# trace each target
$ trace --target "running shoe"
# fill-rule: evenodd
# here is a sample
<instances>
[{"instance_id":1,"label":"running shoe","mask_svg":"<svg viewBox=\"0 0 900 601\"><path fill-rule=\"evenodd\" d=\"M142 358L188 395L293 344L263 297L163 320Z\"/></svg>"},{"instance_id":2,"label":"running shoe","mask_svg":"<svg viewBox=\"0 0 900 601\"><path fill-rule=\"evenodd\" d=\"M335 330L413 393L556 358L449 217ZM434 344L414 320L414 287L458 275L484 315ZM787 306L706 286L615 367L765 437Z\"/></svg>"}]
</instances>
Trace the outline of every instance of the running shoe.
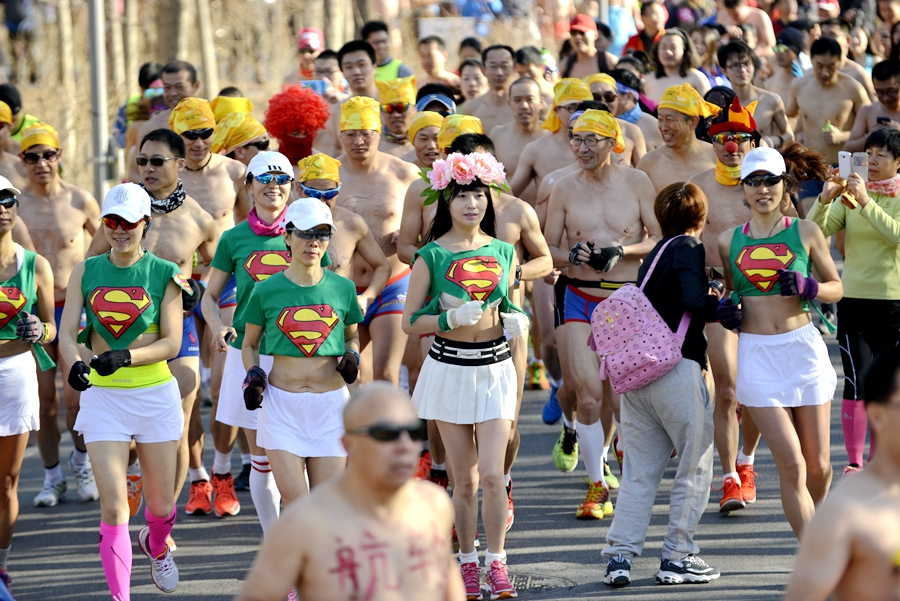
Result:
<instances>
[{"instance_id":1,"label":"running shoe","mask_svg":"<svg viewBox=\"0 0 900 601\"><path fill-rule=\"evenodd\" d=\"M126 477L127 497L129 506L130 516L132 519L138 513L143 503L142 490L142 478L140 474L131 475L127 473Z\"/></svg>"},{"instance_id":2,"label":"running shoe","mask_svg":"<svg viewBox=\"0 0 900 601\"><path fill-rule=\"evenodd\" d=\"M235 490L240 491L246 491L250 490L249 480L251 471L251 464L243 464L240 474L234 479L235 486Z\"/></svg>"},{"instance_id":3,"label":"running shoe","mask_svg":"<svg viewBox=\"0 0 900 601\"><path fill-rule=\"evenodd\" d=\"M299 597L297 592L293 589L291 589L288 595L287 600L288 601L299 601Z\"/></svg>"},{"instance_id":4,"label":"running shoe","mask_svg":"<svg viewBox=\"0 0 900 601\"><path fill-rule=\"evenodd\" d=\"M34 507L52 507L57 506L60 500L64 499L67 488L67 482L63 480L54 483L45 481L43 488L34 499Z\"/></svg>"},{"instance_id":5,"label":"running shoe","mask_svg":"<svg viewBox=\"0 0 900 601\"><path fill-rule=\"evenodd\" d=\"M480 584L481 569L476 562L462 563L460 568L466 594L467 601L479 601L483 599L483 596Z\"/></svg>"},{"instance_id":6,"label":"running shoe","mask_svg":"<svg viewBox=\"0 0 900 601\"><path fill-rule=\"evenodd\" d=\"M199 480L191 483L188 501L185 506L185 514L192 515L196 513L205 514L211 514L213 510L212 503L212 487L209 481L205 480Z\"/></svg>"},{"instance_id":7,"label":"running shoe","mask_svg":"<svg viewBox=\"0 0 900 601\"><path fill-rule=\"evenodd\" d=\"M613 514L613 506L609 499L609 488L601 481L595 482L591 482L589 478L585 478L590 487L584 501L579 507L576 512L576 519L600 519Z\"/></svg>"},{"instance_id":8,"label":"running shoe","mask_svg":"<svg viewBox=\"0 0 900 601\"><path fill-rule=\"evenodd\" d=\"M619 449L618 440L618 432L614 436L612 443L612 449L614 453L618 463L620 471L620 476L624 475L623 469L624 455L624 451Z\"/></svg>"},{"instance_id":9,"label":"running shoe","mask_svg":"<svg viewBox=\"0 0 900 601\"><path fill-rule=\"evenodd\" d=\"M656 575L657 584L707 583L720 577L719 570L710 566L697 555L688 555L679 562L673 562L662 558L660 568Z\"/></svg>"},{"instance_id":10,"label":"running shoe","mask_svg":"<svg viewBox=\"0 0 900 601\"><path fill-rule=\"evenodd\" d=\"M232 473L223 475L217 474L212 474L212 487L215 493L214 511L217 517L222 517L226 515L234 516L239 513L241 508L240 503L236 496Z\"/></svg>"},{"instance_id":11,"label":"running shoe","mask_svg":"<svg viewBox=\"0 0 900 601\"><path fill-rule=\"evenodd\" d=\"M542 419L545 424L552 425L558 422L562 416L562 409L558 402L557 393L558 387L551 386L549 399L546 402L542 410Z\"/></svg>"},{"instance_id":12,"label":"running shoe","mask_svg":"<svg viewBox=\"0 0 900 601\"><path fill-rule=\"evenodd\" d=\"M736 468L739 478L741 486L741 492L742 498L745 503L755 503L757 495L755 480L759 475L754 471L752 463L749 465L737 465Z\"/></svg>"},{"instance_id":13,"label":"running shoe","mask_svg":"<svg viewBox=\"0 0 900 601\"><path fill-rule=\"evenodd\" d=\"M604 479L609 488L612 490L618 489L620 485L618 478L613 475L610 468L608 463L604 460Z\"/></svg>"},{"instance_id":14,"label":"running shoe","mask_svg":"<svg viewBox=\"0 0 900 601\"><path fill-rule=\"evenodd\" d=\"M740 480L730 477L725 477L723 484L723 498L720 502L719 512L726 513L742 509L747 506L742 496L742 489Z\"/></svg>"},{"instance_id":15,"label":"running shoe","mask_svg":"<svg viewBox=\"0 0 900 601\"><path fill-rule=\"evenodd\" d=\"M632 562L620 554L608 559L604 581L608 585L616 587L620 587L625 586L631 583L630 572L632 568Z\"/></svg>"},{"instance_id":16,"label":"running shoe","mask_svg":"<svg viewBox=\"0 0 900 601\"><path fill-rule=\"evenodd\" d=\"M487 588L491 595L491 600L506 599L517 598L517 592L509 578L507 565L500 561L494 561L488 568L486 573L485 582Z\"/></svg>"},{"instance_id":17,"label":"running shoe","mask_svg":"<svg viewBox=\"0 0 900 601\"><path fill-rule=\"evenodd\" d=\"M95 501L99 499L99 494L93 473L91 465L89 461L83 464L77 464L73 462L74 451L69 457L69 464L76 478L77 492L78 496L82 502Z\"/></svg>"},{"instance_id":18,"label":"running shoe","mask_svg":"<svg viewBox=\"0 0 900 601\"><path fill-rule=\"evenodd\" d=\"M528 368L528 379L527 386L529 390L547 390L549 387L549 383L546 378L543 363L534 362Z\"/></svg>"},{"instance_id":19,"label":"running shoe","mask_svg":"<svg viewBox=\"0 0 900 601\"><path fill-rule=\"evenodd\" d=\"M430 473L432 462L431 456L429 450L423 450L420 454L418 464L414 476L417 479L427 479Z\"/></svg>"},{"instance_id":20,"label":"running shoe","mask_svg":"<svg viewBox=\"0 0 900 601\"><path fill-rule=\"evenodd\" d=\"M430 481L447 490L449 486L449 479L448 474L446 470L438 470L432 468L429 473L429 479Z\"/></svg>"},{"instance_id":21,"label":"running shoe","mask_svg":"<svg viewBox=\"0 0 900 601\"><path fill-rule=\"evenodd\" d=\"M140 550L149 558L151 565L151 577L154 583L159 589L165 593L170 593L175 591L178 585L179 579L178 570L172 554L171 549L167 546L162 554L154 557L149 550L149 527L145 526L140 530L138 539Z\"/></svg>"},{"instance_id":22,"label":"running shoe","mask_svg":"<svg viewBox=\"0 0 900 601\"><path fill-rule=\"evenodd\" d=\"M569 429L564 424L561 434L553 448L552 455L553 463L558 470L564 472L571 472L577 467L578 461L578 447L577 438L575 430Z\"/></svg>"},{"instance_id":23,"label":"running shoe","mask_svg":"<svg viewBox=\"0 0 900 601\"><path fill-rule=\"evenodd\" d=\"M862 471L859 465L854 463L847 465L843 470L843 476L845 476Z\"/></svg>"},{"instance_id":24,"label":"running shoe","mask_svg":"<svg viewBox=\"0 0 900 601\"><path fill-rule=\"evenodd\" d=\"M505 530L508 532L511 528L514 522L514 504L512 498L512 479L510 479L509 485L506 486L507 495L508 499L508 511L506 525Z\"/></svg>"}]
</instances>

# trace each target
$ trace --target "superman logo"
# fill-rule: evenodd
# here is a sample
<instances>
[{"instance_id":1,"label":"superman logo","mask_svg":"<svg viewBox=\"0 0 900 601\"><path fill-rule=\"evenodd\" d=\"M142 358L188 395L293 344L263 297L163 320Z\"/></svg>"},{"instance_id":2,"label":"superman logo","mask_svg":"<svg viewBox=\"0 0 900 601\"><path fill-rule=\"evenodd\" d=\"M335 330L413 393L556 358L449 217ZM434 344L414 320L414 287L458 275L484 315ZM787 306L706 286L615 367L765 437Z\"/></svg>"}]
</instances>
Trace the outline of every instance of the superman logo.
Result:
<instances>
[{"instance_id":1,"label":"superman logo","mask_svg":"<svg viewBox=\"0 0 900 601\"><path fill-rule=\"evenodd\" d=\"M89 297L89 304L92 310L102 324L116 339L120 338L137 319L153 303L143 287L97 287Z\"/></svg>"},{"instance_id":2,"label":"superman logo","mask_svg":"<svg viewBox=\"0 0 900 601\"><path fill-rule=\"evenodd\" d=\"M795 253L784 243L750 245L741 249L734 263L742 274L762 292L770 292L777 281L779 269L787 269L796 258Z\"/></svg>"},{"instance_id":3,"label":"superman logo","mask_svg":"<svg viewBox=\"0 0 900 601\"><path fill-rule=\"evenodd\" d=\"M244 267L248 274L257 282L264 280L286 269L290 264L290 252L286 250L284 251L253 251L247 258L244 263Z\"/></svg>"},{"instance_id":4,"label":"superman logo","mask_svg":"<svg viewBox=\"0 0 900 601\"><path fill-rule=\"evenodd\" d=\"M324 342L332 331L339 318L330 305L307 305L303 306L288 307L282 310L277 320L277 326L303 354L309 357L313 356Z\"/></svg>"},{"instance_id":5,"label":"superman logo","mask_svg":"<svg viewBox=\"0 0 900 601\"><path fill-rule=\"evenodd\" d=\"M5 327L19 312L23 308L27 301L25 294L17 287L0 287L0 328Z\"/></svg>"},{"instance_id":6,"label":"superman logo","mask_svg":"<svg viewBox=\"0 0 900 601\"><path fill-rule=\"evenodd\" d=\"M495 257L487 256L478 256L454 260L448 268L445 278L464 289L469 295L472 300L483 301L489 297L499 284L503 271Z\"/></svg>"}]
</instances>

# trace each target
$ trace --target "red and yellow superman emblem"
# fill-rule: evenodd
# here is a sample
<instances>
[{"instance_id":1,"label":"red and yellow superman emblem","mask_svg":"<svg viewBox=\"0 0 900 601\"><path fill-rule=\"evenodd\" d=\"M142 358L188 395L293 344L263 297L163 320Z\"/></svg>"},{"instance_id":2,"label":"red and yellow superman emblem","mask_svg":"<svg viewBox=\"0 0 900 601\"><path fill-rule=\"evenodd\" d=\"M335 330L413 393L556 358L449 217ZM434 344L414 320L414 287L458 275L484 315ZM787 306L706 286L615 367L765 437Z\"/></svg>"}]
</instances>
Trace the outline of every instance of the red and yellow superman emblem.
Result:
<instances>
[{"instance_id":1,"label":"red and yellow superman emblem","mask_svg":"<svg viewBox=\"0 0 900 601\"><path fill-rule=\"evenodd\" d=\"M311 358L325 341L332 331L339 318L331 306L327 305L308 305L284 308L277 320L278 327L304 355Z\"/></svg>"},{"instance_id":2,"label":"red and yellow superman emblem","mask_svg":"<svg viewBox=\"0 0 900 601\"><path fill-rule=\"evenodd\" d=\"M796 258L795 253L784 243L772 243L747 246L741 249L734 263L745 278L763 292L770 292L777 281L779 269L787 269Z\"/></svg>"},{"instance_id":3,"label":"red and yellow superman emblem","mask_svg":"<svg viewBox=\"0 0 900 601\"><path fill-rule=\"evenodd\" d=\"M27 301L25 294L17 287L0 287L0 329L6 326L23 308Z\"/></svg>"},{"instance_id":4,"label":"red and yellow superman emblem","mask_svg":"<svg viewBox=\"0 0 900 601\"><path fill-rule=\"evenodd\" d=\"M463 288L469 295L472 300L483 301L489 297L498 285L503 272L495 257L487 256L478 256L455 260L449 266L445 276L446 279Z\"/></svg>"},{"instance_id":5,"label":"red and yellow superman emblem","mask_svg":"<svg viewBox=\"0 0 900 601\"><path fill-rule=\"evenodd\" d=\"M290 264L290 254L288 250L281 251L267 250L251 252L244 263L244 267L248 274L257 282L264 280L286 269Z\"/></svg>"},{"instance_id":6,"label":"red and yellow superman emblem","mask_svg":"<svg viewBox=\"0 0 900 601\"><path fill-rule=\"evenodd\" d=\"M117 339L121 337L143 312L152 305L152 301L143 287L97 287L89 297L89 304L92 310L109 332Z\"/></svg>"}]
</instances>

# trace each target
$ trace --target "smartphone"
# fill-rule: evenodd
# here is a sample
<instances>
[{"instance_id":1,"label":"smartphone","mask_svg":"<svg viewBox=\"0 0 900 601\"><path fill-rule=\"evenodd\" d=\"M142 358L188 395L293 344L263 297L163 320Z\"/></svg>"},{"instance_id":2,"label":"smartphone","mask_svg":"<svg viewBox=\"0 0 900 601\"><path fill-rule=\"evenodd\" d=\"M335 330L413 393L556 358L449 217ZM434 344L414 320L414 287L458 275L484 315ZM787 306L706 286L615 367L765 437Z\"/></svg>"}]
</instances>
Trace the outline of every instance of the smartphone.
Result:
<instances>
[{"instance_id":1,"label":"smartphone","mask_svg":"<svg viewBox=\"0 0 900 601\"><path fill-rule=\"evenodd\" d=\"M864 182L868 182L868 156L866 152L856 152L852 154L852 173L856 173L861 177Z\"/></svg>"},{"instance_id":2,"label":"smartphone","mask_svg":"<svg viewBox=\"0 0 900 601\"><path fill-rule=\"evenodd\" d=\"M311 89L318 95L323 96L327 88L327 84L325 80L311 80L300 82L303 87Z\"/></svg>"},{"instance_id":3,"label":"smartphone","mask_svg":"<svg viewBox=\"0 0 900 601\"><path fill-rule=\"evenodd\" d=\"M234 331L228 331L224 337L224 341L227 345L228 344L236 337L236 335Z\"/></svg>"},{"instance_id":4,"label":"smartphone","mask_svg":"<svg viewBox=\"0 0 900 601\"><path fill-rule=\"evenodd\" d=\"M852 170L853 157L852 153L845 151L839 151L838 158L839 176L843 179L847 179L853 171Z\"/></svg>"},{"instance_id":5,"label":"smartphone","mask_svg":"<svg viewBox=\"0 0 900 601\"><path fill-rule=\"evenodd\" d=\"M886 125L890 123L891 122L891 118L886 116L881 116L876 119L878 125Z\"/></svg>"}]
</instances>

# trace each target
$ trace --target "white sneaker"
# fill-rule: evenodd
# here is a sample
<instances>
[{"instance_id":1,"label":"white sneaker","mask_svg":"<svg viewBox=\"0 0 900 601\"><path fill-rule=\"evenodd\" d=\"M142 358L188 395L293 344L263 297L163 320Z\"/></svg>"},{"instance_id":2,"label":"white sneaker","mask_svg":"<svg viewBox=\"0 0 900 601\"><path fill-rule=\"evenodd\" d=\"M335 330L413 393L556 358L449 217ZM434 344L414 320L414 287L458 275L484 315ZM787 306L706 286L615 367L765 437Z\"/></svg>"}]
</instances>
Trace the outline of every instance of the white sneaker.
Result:
<instances>
[{"instance_id":1,"label":"white sneaker","mask_svg":"<svg viewBox=\"0 0 900 601\"><path fill-rule=\"evenodd\" d=\"M99 494L96 484L91 465L89 461L80 465L73 463L74 451L69 458L69 464L76 478L77 490L77 494L82 502L95 501L99 498Z\"/></svg>"},{"instance_id":2,"label":"white sneaker","mask_svg":"<svg viewBox=\"0 0 900 601\"><path fill-rule=\"evenodd\" d=\"M63 499L67 490L67 484L65 480L54 483L48 483L45 479L44 487L34 499L34 507L52 507L57 506L60 500Z\"/></svg>"},{"instance_id":3,"label":"white sneaker","mask_svg":"<svg viewBox=\"0 0 900 601\"><path fill-rule=\"evenodd\" d=\"M175 591L178 585L179 579L178 570L172 553L167 545L165 553L161 559L154 557L149 550L149 527L145 526L140 530L138 540L139 546L142 552L150 559L151 565L151 577L154 583L159 589L165 593L170 593Z\"/></svg>"}]
</instances>

